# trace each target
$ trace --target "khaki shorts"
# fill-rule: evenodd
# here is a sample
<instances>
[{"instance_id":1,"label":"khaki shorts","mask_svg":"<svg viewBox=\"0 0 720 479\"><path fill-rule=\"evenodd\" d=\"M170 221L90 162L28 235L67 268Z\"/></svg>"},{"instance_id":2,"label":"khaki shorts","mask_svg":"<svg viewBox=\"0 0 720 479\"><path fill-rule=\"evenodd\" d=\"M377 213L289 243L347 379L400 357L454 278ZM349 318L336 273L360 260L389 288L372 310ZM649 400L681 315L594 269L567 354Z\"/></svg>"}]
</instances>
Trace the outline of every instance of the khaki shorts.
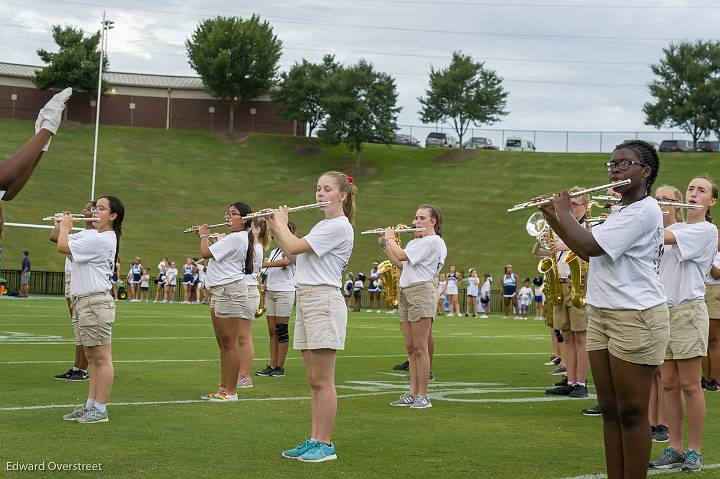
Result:
<instances>
[{"instance_id":1,"label":"khaki shorts","mask_svg":"<svg viewBox=\"0 0 720 479\"><path fill-rule=\"evenodd\" d=\"M260 295L259 290L257 285L248 285L247 292L247 300L240 316L242 319L249 320L254 320L256 316L255 315L259 306L260 302Z\"/></svg>"},{"instance_id":2,"label":"khaki shorts","mask_svg":"<svg viewBox=\"0 0 720 479\"><path fill-rule=\"evenodd\" d=\"M706 287L705 302L707 306L708 314L709 318L712 319L720 320L720 284L707 284Z\"/></svg>"},{"instance_id":3,"label":"khaki shorts","mask_svg":"<svg viewBox=\"0 0 720 479\"><path fill-rule=\"evenodd\" d=\"M111 338L112 328L115 318L115 304L112 295L108 292L104 292L85 296L73 297L73 310L74 314L73 325L75 332L76 339L75 344L88 347L111 344Z\"/></svg>"},{"instance_id":4,"label":"khaki shorts","mask_svg":"<svg viewBox=\"0 0 720 479\"><path fill-rule=\"evenodd\" d=\"M248 291L247 284L244 279L222 285L210 287L211 295L210 308L214 313L217 318L240 318L244 311L244 307L247 302Z\"/></svg>"},{"instance_id":5,"label":"khaki shorts","mask_svg":"<svg viewBox=\"0 0 720 479\"><path fill-rule=\"evenodd\" d=\"M66 278L64 282L64 295L66 299L70 299L71 298L70 289L70 279L68 278Z\"/></svg>"},{"instance_id":6,"label":"khaki shorts","mask_svg":"<svg viewBox=\"0 0 720 479\"><path fill-rule=\"evenodd\" d=\"M659 365L663 363L670 333L669 314L667 304L663 303L657 306L644 310L617 310L598 308L587 304L586 311L588 322L587 347L588 351L608 350L610 354L622 360L636 364Z\"/></svg>"},{"instance_id":7,"label":"khaki shorts","mask_svg":"<svg viewBox=\"0 0 720 479\"><path fill-rule=\"evenodd\" d=\"M409 322L416 322L424 318L434 318L437 309L436 292L432 282L426 282L399 289L398 304L399 321L402 323Z\"/></svg>"},{"instance_id":8,"label":"khaki shorts","mask_svg":"<svg viewBox=\"0 0 720 479\"><path fill-rule=\"evenodd\" d=\"M266 291L265 303L267 316L277 317L281 317L285 318L289 317L295 301L295 291Z\"/></svg>"},{"instance_id":9,"label":"khaki shorts","mask_svg":"<svg viewBox=\"0 0 720 479\"><path fill-rule=\"evenodd\" d=\"M564 331L582 332L587 330L587 321L585 308L579 309L572 306L571 297L571 287L570 283L560 283L563 300L561 304L553 306L553 329Z\"/></svg>"},{"instance_id":10,"label":"khaki shorts","mask_svg":"<svg viewBox=\"0 0 720 479\"><path fill-rule=\"evenodd\" d=\"M297 297L296 316L293 341L293 348L301 350L314 349L326 349L343 350L345 341L347 324L347 307L342 295L337 287L324 285L316 286L303 286L297 289Z\"/></svg>"},{"instance_id":11,"label":"khaki shorts","mask_svg":"<svg viewBox=\"0 0 720 479\"><path fill-rule=\"evenodd\" d=\"M702 298L684 302L669 309L670 315L670 337L665 356L665 360L675 360L688 359L707 356L709 329L709 321L707 308Z\"/></svg>"}]
</instances>

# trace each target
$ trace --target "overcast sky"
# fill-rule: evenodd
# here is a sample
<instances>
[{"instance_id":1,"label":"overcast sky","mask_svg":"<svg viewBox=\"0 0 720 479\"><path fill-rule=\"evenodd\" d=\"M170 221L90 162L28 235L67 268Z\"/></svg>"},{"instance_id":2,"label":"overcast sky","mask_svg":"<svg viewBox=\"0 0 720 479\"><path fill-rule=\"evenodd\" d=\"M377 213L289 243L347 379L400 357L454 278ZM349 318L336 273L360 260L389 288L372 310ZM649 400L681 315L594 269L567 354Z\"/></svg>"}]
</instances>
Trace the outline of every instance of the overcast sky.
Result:
<instances>
[{"instance_id":1,"label":"overcast sky","mask_svg":"<svg viewBox=\"0 0 720 479\"><path fill-rule=\"evenodd\" d=\"M649 98L645 84L653 78L648 65L660 59L664 45L683 39L714 38L720 21L720 2L705 0L603 1L597 0L448 0L247 0L240 2L212 0L161 1L117 0L104 4L99 0L28 1L0 0L0 61L38 65L37 48L53 49L50 26L57 23L70 24L96 32L104 9L116 24L109 37L110 71L194 75L185 55L184 41L203 18L219 15L249 16L255 12L269 21L284 44L281 68L285 70L302 57L318 62L325 53L334 53L340 62L348 64L364 58L395 77L402 108L398 123L419 125L417 97L424 94L430 67L445 68L454 49L484 61L504 78L510 114L495 127L514 129L634 131L653 129L644 125L641 107Z\"/></svg>"}]
</instances>

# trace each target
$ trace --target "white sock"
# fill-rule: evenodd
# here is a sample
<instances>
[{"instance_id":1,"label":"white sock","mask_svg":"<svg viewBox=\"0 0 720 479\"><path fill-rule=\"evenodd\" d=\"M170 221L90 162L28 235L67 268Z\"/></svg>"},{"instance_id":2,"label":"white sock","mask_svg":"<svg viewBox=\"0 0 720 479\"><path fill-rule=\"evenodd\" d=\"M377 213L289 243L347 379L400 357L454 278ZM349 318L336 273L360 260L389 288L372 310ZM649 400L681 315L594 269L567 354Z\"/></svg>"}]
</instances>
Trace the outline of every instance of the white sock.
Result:
<instances>
[{"instance_id":1,"label":"white sock","mask_svg":"<svg viewBox=\"0 0 720 479\"><path fill-rule=\"evenodd\" d=\"M98 403L96 402L94 406L96 410L97 410L102 413L105 413L106 411L107 404Z\"/></svg>"},{"instance_id":2,"label":"white sock","mask_svg":"<svg viewBox=\"0 0 720 479\"><path fill-rule=\"evenodd\" d=\"M79 371L81 369L73 366L72 369L73 372Z\"/></svg>"},{"instance_id":3,"label":"white sock","mask_svg":"<svg viewBox=\"0 0 720 479\"><path fill-rule=\"evenodd\" d=\"M95 405L95 400L93 399L88 398L85 405L86 409L90 409L94 407Z\"/></svg>"},{"instance_id":4,"label":"white sock","mask_svg":"<svg viewBox=\"0 0 720 479\"><path fill-rule=\"evenodd\" d=\"M586 381L580 382L581 381L576 381L578 382L574 383L582 386L586 386Z\"/></svg>"}]
</instances>

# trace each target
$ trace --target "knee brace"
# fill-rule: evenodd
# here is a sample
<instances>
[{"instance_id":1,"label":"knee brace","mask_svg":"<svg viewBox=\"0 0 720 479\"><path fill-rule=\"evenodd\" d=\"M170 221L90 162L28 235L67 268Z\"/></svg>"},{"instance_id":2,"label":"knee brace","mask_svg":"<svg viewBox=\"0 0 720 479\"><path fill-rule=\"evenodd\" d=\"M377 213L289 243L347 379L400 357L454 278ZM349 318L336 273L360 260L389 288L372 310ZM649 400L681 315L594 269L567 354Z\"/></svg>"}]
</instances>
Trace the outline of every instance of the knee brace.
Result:
<instances>
[{"instance_id":1,"label":"knee brace","mask_svg":"<svg viewBox=\"0 0 720 479\"><path fill-rule=\"evenodd\" d=\"M564 337L563 339L562 331L556 329L554 332L556 336L558 343L564 342Z\"/></svg>"},{"instance_id":2,"label":"knee brace","mask_svg":"<svg viewBox=\"0 0 720 479\"><path fill-rule=\"evenodd\" d=\"M279 343L286 343L289 341L289 337L288 324L284 323L276 323L276 333L277 339Z\"/></svg>"}]
</instances>

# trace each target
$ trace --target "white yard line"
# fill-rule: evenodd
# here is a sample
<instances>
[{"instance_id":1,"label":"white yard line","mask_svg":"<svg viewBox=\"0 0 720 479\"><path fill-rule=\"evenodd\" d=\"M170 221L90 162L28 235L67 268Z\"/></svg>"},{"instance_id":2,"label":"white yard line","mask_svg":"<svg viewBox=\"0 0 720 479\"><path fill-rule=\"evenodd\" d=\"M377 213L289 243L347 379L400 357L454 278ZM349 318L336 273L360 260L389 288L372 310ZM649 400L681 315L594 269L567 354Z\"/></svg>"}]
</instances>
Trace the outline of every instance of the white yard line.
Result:
<instances>
[{"instance_id":1,"label":"white yard line","mask_svg":"<svg viewBox=\"0 0 720 479\"><path fill-rule=\"evenodd\" d=\"M675 469L663 470L652 469L648 471L648 475L651 476L669 474L677 473L678 474L683 474L685 473L678 468ZM597 474L592 474L570 477L559 478L561 479L606 479L607 475L603 473L595 473ZM703 464L703 470L720 469L720 464Z\"/></svg>"}]
</instances>

